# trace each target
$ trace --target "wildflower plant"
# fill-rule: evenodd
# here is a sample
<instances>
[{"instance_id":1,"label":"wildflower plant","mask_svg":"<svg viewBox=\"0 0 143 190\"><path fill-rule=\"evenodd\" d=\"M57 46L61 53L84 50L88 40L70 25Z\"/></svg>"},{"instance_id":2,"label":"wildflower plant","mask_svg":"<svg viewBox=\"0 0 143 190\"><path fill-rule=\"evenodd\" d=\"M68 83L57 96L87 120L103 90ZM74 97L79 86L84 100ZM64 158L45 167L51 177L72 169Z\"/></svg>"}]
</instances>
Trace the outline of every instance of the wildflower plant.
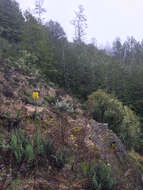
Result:
<instances>
[{"instance_id":1,"label":"wildflower plant","mask_svg":"<svg viewBox=\"0 0 143 190\"><path fill-rule=\"evenodd\" d=\"M109 162L108 164L107 162L106 167L110 167L111 166Z\"/></svg>"},{"instance_id":2,"label":"wildflower plant","mask_svg":"<svg viewBox=\"0 0 143 190\"><path fill-rule=\"evenodd\" d=\"M36 105L35 110L34 117L36 120L37 110L37 99L39 98L39 94L38 91L34 91L32 95L32 96L34 100Z\"/></svg>"},{"instance_id":3,"label":"wildflower plant","mask_svg":"<svg viewBox=\"0 0 143 190\"><path fill-rule=\"evenodd\" d=\"M81 163L80 166L82 173L83 177L87 177L88 179L88 185L91 190L111 190L115 187L114 186L116 183L115 179L111 176L111 171L110 164L108 163L106 164L102 161L101 161L97 164L96 160L93 160L90 164L90 166L88 163L84 162Z\"/></svg>"},{"instance_id":4,"label":"wildflower plant","mask_svg":"<svg viewBox=\"0 0 143 190\"><path fill-rule=\"evenodd\" d=\"M90 176L92 186L96 185L93 189L97 189L95 188L97 184L97 186L101 188L98 189L101 189L112 190L115 184L116 184L115 180L111 175L111 170L109 166L108 167L101 161L98 165L95 160L92 163L92 164L89 171L89 178ZM96 181L97 183L94 182Z\"/></svg>"},{"instance_id":5,"label":"wildflower plant","mask_svg":"<svg viewBox=\"0 0 143 190\"><path fill-rule=\"evenodd\" d=\"M39 93L36 91L34 91L32 95L33 99L36 101L39 97Z\"/></svg>"},{"instance_id":6,"label":"wildflower plant","mask_svg":"<svg viewBox=\"0 0 143 190\"><path fill-rule=\"evenodd\" d=\"M55 107L61 110L62 111L66 111L70 113L74 113L73 105L69 104L70 103L66 103L63 101L58 101L55 103Z\"/></svg>"},{"instance_id":7,"label":"wildflower plant","mask_svg":"<svg viewBox=\"0 0 143 190\"><path fill-rule=\"evenodd\" d=\"M30 161L34 159L33 150L31 148L31 142L27 139L25 137L24 132L23 134L22 130L18 129L17 130L13 130L10 136L10 150L12 151L17 163L20 163L23 158L26 157L28 161Z\"/></svg>"},{"instance_id":8,"label":"wildflower plant","mask_svg":"<svg viewBox=\"0 0 143 190\"><path fill-rule=\"evenodd\" d=\"M68 157L67 151L65 147L64 147L60 149L56 152L56 161L55 165L58 169L62 169L64 166L68 161L67 157Z\"/></svg>"}]
</instances>

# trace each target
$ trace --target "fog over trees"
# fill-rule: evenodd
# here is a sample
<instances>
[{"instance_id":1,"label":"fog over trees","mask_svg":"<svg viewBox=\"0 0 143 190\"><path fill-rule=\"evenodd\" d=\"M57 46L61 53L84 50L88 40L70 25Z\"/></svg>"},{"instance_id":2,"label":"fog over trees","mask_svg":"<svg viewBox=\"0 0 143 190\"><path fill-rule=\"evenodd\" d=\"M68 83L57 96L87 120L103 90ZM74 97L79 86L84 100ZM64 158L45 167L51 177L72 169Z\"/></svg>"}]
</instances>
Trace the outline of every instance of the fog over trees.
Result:
<instances>
[{"instance_id":1,"label":"fog over trees","mask_svg":"<svg viewBox=\"0 0 143 190\"><path fill-rule=\"evenodd\" d=\"M31 68L36 67L40 69L43 77L46 81L51 81L63 88L68 92L75 95L83 101L86 101L88 96L93 92L101 89L108 93L112 94L127 106L136 112L142 122L143 110L143 41L141 42L137 41L133 36L128 38L122 44L120 38L115 39L112 45L111 49L98 49L98 47L92 43L87 45L84 41L84 38L86 31L87 24L83 6L80 6L73 19L73 26L75 30L74 42L69 42L61 25L56 21L51 20L43 24L42 20L42 14L45 10L42 4L42 1L38 0L35 3L35 8L38 18L35 18L31 13L27 11L23 14L22 13L17 2L13 0L0 0L0 59L8 59L13 62L18 60L26 54L30 55L30 60Z\"/></svg>"}]
</instances>

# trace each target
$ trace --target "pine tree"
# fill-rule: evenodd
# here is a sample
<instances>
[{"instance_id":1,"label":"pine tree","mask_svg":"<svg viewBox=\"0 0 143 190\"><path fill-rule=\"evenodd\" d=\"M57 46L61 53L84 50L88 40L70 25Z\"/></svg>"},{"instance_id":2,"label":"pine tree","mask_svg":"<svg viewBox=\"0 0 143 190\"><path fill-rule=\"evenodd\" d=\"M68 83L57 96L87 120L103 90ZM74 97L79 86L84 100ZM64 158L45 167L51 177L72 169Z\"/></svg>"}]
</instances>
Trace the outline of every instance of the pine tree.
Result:
<instances>
[{"instance_id":1,"label":"pine tree","mask_svg":"<svg viewBox=\"0 0 143 190\"><path fill-rule=\"evenodd\" d=\"M74 24L75 30L75 35L74 40L79 43L80 43L82 42L85 35L85 29L87 28L87 24L86 22L87 20L84 14L84 8L81 4L80 6L79 4L78 11L75 11L75 18L72 22L73 26Z\"/></svg>"}]
</instances>

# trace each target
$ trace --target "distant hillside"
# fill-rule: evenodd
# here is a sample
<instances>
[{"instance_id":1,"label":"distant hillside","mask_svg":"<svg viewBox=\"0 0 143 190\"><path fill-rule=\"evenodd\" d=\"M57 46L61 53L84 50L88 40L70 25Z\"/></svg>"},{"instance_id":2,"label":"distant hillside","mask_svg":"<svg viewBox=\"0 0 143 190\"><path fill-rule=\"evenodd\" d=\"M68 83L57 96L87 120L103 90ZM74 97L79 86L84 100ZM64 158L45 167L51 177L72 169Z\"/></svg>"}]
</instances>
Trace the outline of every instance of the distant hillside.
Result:
<instances>
[{"instance_id":1,"label":"distant hillside","mask_svg":"<svg viewBox=\"0 0 143 190\"><path fill-rule=\"evenodd\" d=\"M62 89L58 88L52 83L47 84L46 82L40 80L40 76L32 74L24 74L23 70L6 61L0 61L0 132L0 148L1 156L0 165L1 169L0 178L0 185L1 189L15 189L20 190L24 189L63 190L68 189L72 190L91 189L95 189L100 187L101 190L109 189L120 190L142 190L143 185L140 172L136 165L134 160L129 157L121 142L117 136L103 124L99 123L94 120L81 108L82 106L77 99L71 97ZM39 97L35 102L32 96L33 91L39 92Z\"/></svg>"},{"instance_id":2,"label":"distant hillside","mask_svg":"<svg viewBox=\"0 0 143 190\"><path fill-rule=\"evenodd\" d=\"M84 22L81 18L86 17L81 7L81 17L78 17L79 11L75 16L75 31L79 30L73 38L76 39L72 42L69 42L63 28L57 21L49 20L43 20L38 19L27 10L24 13L20 10L19 5L15 0L0 0L0 60L5 58L21 64L30 66L31 70L35 67L39 69L42 75L47 81L51 81L84 100L93 92L99 89L105 90L107 92L113 94L125 104L135 111L142 119L143 111L143 97L142 99L143 90L142 86L143 82L143 43L136 40L133 36L129 37L123 42L121 42L120 37L113 41L112 49L108 52L104 49L98 49L98 47L92 43L88 44L85 43L82 38L84 33ZM79 19L79 26L76 24Z\"/></svg>"}]
</instances>

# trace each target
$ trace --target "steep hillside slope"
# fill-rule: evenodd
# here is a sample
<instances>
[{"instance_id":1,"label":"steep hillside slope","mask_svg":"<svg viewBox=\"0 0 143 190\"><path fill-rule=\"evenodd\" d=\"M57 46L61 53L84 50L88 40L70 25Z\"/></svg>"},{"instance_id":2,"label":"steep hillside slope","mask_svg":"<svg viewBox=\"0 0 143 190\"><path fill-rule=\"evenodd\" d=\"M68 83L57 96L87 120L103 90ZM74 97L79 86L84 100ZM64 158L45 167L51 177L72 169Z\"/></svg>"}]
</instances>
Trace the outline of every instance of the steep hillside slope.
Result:
<instances>
[{"instance_id":1,"label":"steep hillside slope","mask_svg":"<svg viewBox=\"0 0 143 190\"><path fill-rule=\"evenodd\" d=\"M41 80L40 76L29 75L25 75L22 70L16 68L6 61L0 63L0 159L0 189L35 190L78 190L95 189L94 183L90 183L90 177L92 165L95 159L97 166L104 162L103 167L107 168L111 171L111 175L115 182L112 189L117 190L143 190L143 185L140 172L134 162L129 158L127 153L118 137L110 130L109 130L105 124L101 124L92 119L82 111L81 107L77 100L67 95L63 89L59 89L53 86L52 87ZM39 92L39 97L37 101L33 101L32 94L35 90Z\"/></svg>"}]
</instances>

